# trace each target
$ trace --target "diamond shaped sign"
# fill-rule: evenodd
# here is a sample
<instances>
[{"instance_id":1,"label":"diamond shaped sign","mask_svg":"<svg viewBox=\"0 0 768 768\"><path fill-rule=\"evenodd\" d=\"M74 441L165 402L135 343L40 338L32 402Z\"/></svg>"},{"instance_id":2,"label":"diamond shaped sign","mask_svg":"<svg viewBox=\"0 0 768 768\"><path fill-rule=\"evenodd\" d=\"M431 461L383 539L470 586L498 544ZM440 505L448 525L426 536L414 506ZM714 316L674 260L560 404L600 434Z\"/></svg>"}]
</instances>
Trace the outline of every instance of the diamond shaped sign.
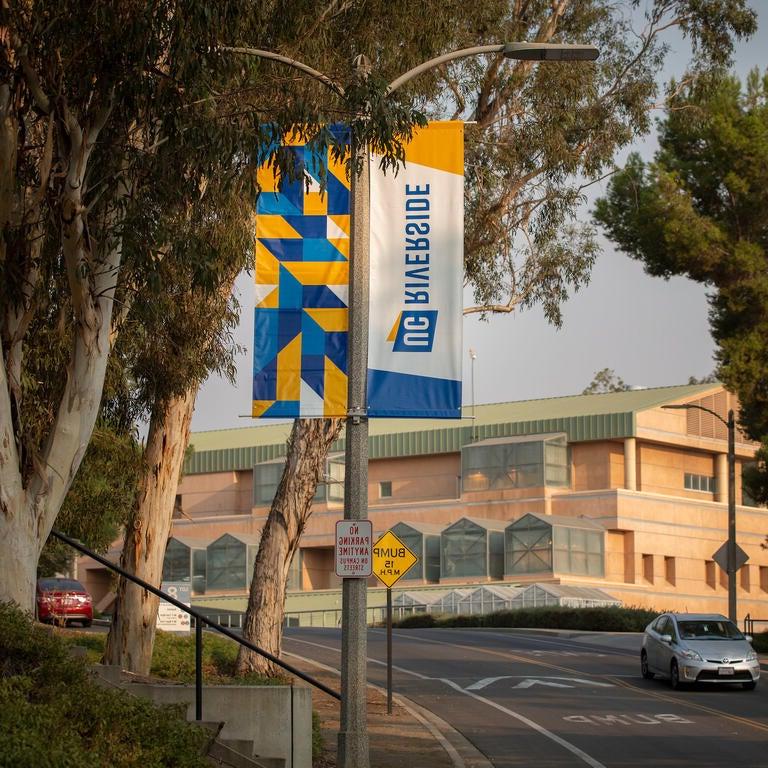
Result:
<instances>
[{"instance_id":1,"label":"diamond shaped sign","mask_svg":"<svg viewBox=\"0 0 768 768\"><path fill-rule=\"evenodd\" d=\"M712 559L727 573L731 572L728 566L728 542L724 542L718 550L713 554ZM735 563L734 572L737 571L748 561L749 557L745 551L736 544L735 549Z\"/></svg>"},{"instance_id":2,"label":"diamond shaped sign","mask_svg":"<svg viewBox=\"0 0 768 768\"><path fill-rule=\"evenodd\" d=\"M373 574L386 586L390 588L418 561L418 557L391 531L386 531L373 546Z\"/></svg>"}]
</instances>

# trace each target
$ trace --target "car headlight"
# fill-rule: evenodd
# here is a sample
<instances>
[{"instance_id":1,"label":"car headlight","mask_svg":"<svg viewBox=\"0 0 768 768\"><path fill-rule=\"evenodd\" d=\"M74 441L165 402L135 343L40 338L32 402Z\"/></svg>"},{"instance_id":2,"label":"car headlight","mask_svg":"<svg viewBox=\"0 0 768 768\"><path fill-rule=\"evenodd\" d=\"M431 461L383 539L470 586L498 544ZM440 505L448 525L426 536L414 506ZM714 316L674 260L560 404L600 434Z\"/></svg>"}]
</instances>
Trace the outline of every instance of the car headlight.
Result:
<instances>
[{"instance_id":1,"label":"car headlight","mask_svg":"<svg viewBox=\"0 0 768 768\"><path fill-rule=\"evenodd\" d=\"M752 662L757 661L758 657L757 653L753 650L752 650L747 654L746 659L747 662Z\"/></svg>"},{"instance_id":2,"label":"car headlight","mask_svg":"<svg viewBox=\"0 0 768 768\"><path fill-rule=\"evenodd\" d=\"M684 658L691 660L702 661L702 657L696 651L689 649L680 649L680 655Z\"/></svg>"}]
</instances>

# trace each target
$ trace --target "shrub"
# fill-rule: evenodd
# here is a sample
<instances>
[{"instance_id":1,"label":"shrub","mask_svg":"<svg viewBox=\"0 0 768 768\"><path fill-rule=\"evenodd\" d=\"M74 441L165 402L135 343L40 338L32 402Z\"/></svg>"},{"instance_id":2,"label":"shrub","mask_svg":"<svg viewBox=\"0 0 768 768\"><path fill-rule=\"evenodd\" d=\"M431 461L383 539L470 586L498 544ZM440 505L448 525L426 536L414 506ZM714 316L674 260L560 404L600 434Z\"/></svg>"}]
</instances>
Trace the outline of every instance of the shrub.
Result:
<instances>
[{"instance_id":1,"label":"shrub","mask_svg":"<svg viewBox=\"0 0 768 768\"><path fill-rule=\"evenodd\" d=\"M117 768L140 765L144 768L202 768L207 765L200 753L209 739L208 732L182 721L178 708L156 707L147 701L134 698L124 692L101 688L92 682L84 661L71 657L64 643L48 629L33 625L31 619L10 603L0 603L0 753L4 765L12 765L16 768L36 768L44 763L47 768L100 768L106 765Z\"/></svg>"},{"instance_id":2,"label":"shrub","mask_svg":"<svg viewBox=\"0 0 768 768\"><path fill-rule=\"evenodd\" d=\"M658 613L647 609L615 607L573 608L554 606L548 607L524 608L481 615L446 615L436 618L431 614L413 614L396 623L399 628L436 627L473 627L538 628L561 629L584 631L606 631L641 632Z\"/></svg>"},{"instance_id":3,"label":"shrub","mask_svg":"<svg viewBox=\"0 0 768 768\"><path fill-rule=\"evenodd\" d=\"M755 651L759 653L768 653L768 631L765 631L754 635L753 638L752 645Z\"/></svg>"},{"instance_id":4,"label":"shrub","mask_svg":"<svg viewBox=\"0 0 768 768\"><path fill-rule=\"evenodd\" d=\"M396 622L393 621L393 626L396 626L400 628L423 628L434 627L436 623L435 618L432 614L426 613L414 613Z\"/></svg>"}]
</instances>

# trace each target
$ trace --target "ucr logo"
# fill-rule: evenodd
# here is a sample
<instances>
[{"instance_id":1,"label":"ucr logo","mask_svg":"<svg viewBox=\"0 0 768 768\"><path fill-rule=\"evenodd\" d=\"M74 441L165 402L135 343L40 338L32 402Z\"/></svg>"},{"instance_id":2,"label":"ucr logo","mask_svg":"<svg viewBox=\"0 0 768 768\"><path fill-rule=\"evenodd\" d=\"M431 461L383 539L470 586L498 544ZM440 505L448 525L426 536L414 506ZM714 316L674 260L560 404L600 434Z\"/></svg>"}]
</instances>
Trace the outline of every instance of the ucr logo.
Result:
<instances>
[{"instance_id":1,"label":"ucr logo","mask_svg":"<svg viewBox=\"0 0 768 768\"><path fill-rule=\"evenodd\" d=\"M419 311L404 311L400 312L386 340L394 343L393 352L431 352L433 346L438 310L421 310Z\"/></svg>"}]
</instances>

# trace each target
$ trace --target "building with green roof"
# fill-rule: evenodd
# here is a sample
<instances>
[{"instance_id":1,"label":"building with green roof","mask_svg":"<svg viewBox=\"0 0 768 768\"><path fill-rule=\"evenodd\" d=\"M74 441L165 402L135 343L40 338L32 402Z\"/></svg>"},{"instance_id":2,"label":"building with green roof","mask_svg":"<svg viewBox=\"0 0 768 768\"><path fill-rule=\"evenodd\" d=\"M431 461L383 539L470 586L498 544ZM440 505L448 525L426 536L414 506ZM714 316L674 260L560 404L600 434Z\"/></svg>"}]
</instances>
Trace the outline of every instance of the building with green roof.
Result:
<instances>
[{"instance_id":1,"label":"building with green roof","mask_svg":"<svg viewBox=\"0 0 768 768\"><path fill-rule=\"evenodd\" d=\"M664 410L665 405L696 405L725 417L738 403L721 385L714 383L480 405L465 409L465 418L455 421L379 419L370 423L368 488L369 514L376 536L395 527L449 537L439 551L463 551L455 523L468 518L477 530L507 532L507 542L492 559L484 547L477 547L487 565L463 563L468 586L501 580L520 585L537 583L599 589L629 605L726 613L728 580L712 557L727 537L727 428L715 416L698 409ZM214 541L226 533L240 540L259 535L279 480L291 423L266 424L252 427L195 433L178 495L172 535L177 538ZM304 595L340 588L334 566L334 523L343 517L344 439L333 445L291 573L291 584ZM737 432L736 450L737 539L751 559L738 573L740 613L759 614L768 592L768 552L760 547L768 530L767 510L755 507L741 486L741 468L754 459L756 445ZM245 602L242 590L219 590L218 598ZM455 568L441 562L441 577L456 587ZM415 569L424 583L435 580L436 562L429 570ZM217 600L217 592L207 585L205 601ZM408 590L416 583L409 573Z\"/></svg>"}]
</instances>

